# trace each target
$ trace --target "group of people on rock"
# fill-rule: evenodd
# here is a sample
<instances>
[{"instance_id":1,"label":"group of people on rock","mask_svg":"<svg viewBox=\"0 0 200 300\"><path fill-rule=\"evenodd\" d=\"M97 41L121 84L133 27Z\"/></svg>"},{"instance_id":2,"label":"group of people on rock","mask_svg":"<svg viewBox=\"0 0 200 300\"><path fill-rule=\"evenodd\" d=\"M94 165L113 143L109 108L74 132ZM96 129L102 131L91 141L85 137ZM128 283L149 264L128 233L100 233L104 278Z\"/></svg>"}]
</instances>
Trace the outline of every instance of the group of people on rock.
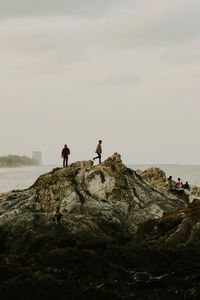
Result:
<instances>
[{"instance_id":1,"label":"group of people on rock","mask_svg":"<svg viewBox=\"0 0 200 300\"><path fill-rule=\"evenodd\" d=\"M190 190L190 186L187 180L184 185L179 177L177 180L178 181L174 181L172 177L173 176L169 176L167 180L168 180L168 185L169 191L173 191L174 189L179 190L184 189L189 191Z\"/></svg>"},{"instance_id":2,"label":"group of people on rock","mask_svg":"<svg viewBox=\"0 0 200 300\"><path fill-rule=\"evenodd\" d=\"M63 167L67 167L68 165L68 161L70 153L70 149L68 147L66 143L64 146L64 147L61 152L61 157L63 160ZM61 219L63 215L59 207L56 207L56 210L54 211L51 219L54 223L59 224L60 224ZM102 140L99 140L98 145L97 145L95 153L98 155L92 159L95 161L97 159L99 159L99 163L101 163L102 147Z\"/></svg>"},{"instance_id":3,"label":"group of people on rock","mask_svg":"<svg viewBox=\"0 0 200 300\"><path fill-rule=\"evenodd\" d=\"M179 177L177 180L178 181L174 181L171 175L167 179L168 189L171 193L172 192L175 190L182 190L184 189L189 191L190 190L190 186L187 180L184 185ZM67 167L68 165L68 158L70 154L70 150L67 145L66 143L64 146L64 147L61 152L61 157L63 160L63 167ZM60 211L58 206L53 214L52 221L53 221L57 224L59 224L63 215ZM102 147L102 140L99 140L95 153L98 155L92 159L95 161L97 158L99 161L99 163L101 163Z\"/></svg>"},{"instance_id":4,"label":"group of people on rock","mask_svg":"<svg viewBox=\"0 0 200 300\"><path fill-rule=\"evenodd\" d=\"M68 144L65 144L63 149L62 150L61 154L61 158L63 158L63 167L67 167L68 165L68 158L70 154L70 150L67 145ZM99 163L101 163L102 145L101 147L102 144L102 140L99 140L98 145L97 145L95 153L98 155L92 159L95 161L97 159L99 159Z\"/></svg>"}]
</instances>

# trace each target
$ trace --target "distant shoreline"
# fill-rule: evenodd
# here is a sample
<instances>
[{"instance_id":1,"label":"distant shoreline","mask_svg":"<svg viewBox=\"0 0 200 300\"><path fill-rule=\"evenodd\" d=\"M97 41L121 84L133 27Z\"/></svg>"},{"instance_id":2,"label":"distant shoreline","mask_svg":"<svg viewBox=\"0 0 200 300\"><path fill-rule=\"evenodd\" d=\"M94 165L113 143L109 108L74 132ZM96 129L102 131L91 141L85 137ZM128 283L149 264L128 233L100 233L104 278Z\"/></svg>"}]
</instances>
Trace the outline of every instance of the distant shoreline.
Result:
<instances>
[{"instance_id":1,"label":"distant shoreline","mask_svg":"<svg viewBox=\"0 0 200 300\"><path fill-rule=\"evenodd\" d=\"M2 156L0 158L0 168L12 168L19 167L30 166L34 166L39 165L38 161L32 158L30 158L26 156L13 155L9 154L10 155Z\"/></svg>"},{"instance_id":2,"label":"distant shoreline","mask_svg":"<svg viewBox=\"0 0 200 300\"><path fill-rule=\"evenodd\" d=\"M16 168L20 167L18 168L23 167L21 168L26 167L33 167L36 166L34 167L41 166L43 165L37 165L33 164L27 165L19 164L15 164L17 165L0 165L0 168Z\"/></svg>"}]
</instances>

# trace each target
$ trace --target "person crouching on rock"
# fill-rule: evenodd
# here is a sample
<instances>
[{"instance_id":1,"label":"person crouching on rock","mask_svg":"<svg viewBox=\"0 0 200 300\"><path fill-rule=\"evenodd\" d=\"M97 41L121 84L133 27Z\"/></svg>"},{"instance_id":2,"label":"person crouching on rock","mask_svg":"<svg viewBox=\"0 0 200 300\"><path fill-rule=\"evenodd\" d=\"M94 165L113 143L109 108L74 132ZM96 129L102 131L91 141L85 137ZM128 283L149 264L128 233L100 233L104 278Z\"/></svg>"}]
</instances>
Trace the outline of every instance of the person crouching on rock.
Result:
<instances>
[{"instance_id":1,"label":"person crouching on rock","mask_svg":"<svg viewBox=\"0 0 200 300\"><path fill-rule=\"evenodd\" d=\"M53 214L52 221L55 222L57 223L55 224L59 224L63 215L60 211L59 207L57 207Z\"/></svg>"},{"instance_id":2,"label":"person crouching on rock","mask_svg":"<svg viewBox=\"0 0 200 300\"><path fill-rule=\"evenodd\" d=\"M167 180L168 184L167 183L168 187L168 191L170 192L174 189L175 185L175 183L172 178L172 176L169 176Z\"/></svg>"}]
</instances>

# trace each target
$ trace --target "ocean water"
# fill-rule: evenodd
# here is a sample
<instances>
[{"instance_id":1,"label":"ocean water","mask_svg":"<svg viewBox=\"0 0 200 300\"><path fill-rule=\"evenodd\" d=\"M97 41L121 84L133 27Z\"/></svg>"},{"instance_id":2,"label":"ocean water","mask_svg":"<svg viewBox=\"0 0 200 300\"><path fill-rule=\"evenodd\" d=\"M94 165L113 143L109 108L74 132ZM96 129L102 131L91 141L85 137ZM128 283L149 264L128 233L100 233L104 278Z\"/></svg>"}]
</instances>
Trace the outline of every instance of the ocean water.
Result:
<instances>
[{"instance_id":1,"label":"ocean water","mask_svg":"<svg viewBox=\"0 0 200 300\"><path fill-rule=\"evenodd\" d=\"M29 166L27 167L6 168L0 168L0 193L10 191L14 189L24 189L30 187L36 180L39 176L45 173L49 172L54 168L58 166Z\"/></svg>"},{"instance_id":2,"label":"ocean water","mask_svg":"<svg viewBox=\"0 0 200 300\"><path fill-rule=\"evenodd\" d=\"M0 192L6 192L10 191L14 189L24 189L30 187L36 180L39 176L45 173L49 172L54 168L59 166L46 165L46 166L23 167L13 168L0 168ZM175 181L179 176L183 182L188 181L191 185L195 185L200 186L200 166L178 165L129 165L127 166L135 170L143 170L147 169L151 167L159 167L165 172L167 176L172 175Z\"/></svg>"}]
</instances>

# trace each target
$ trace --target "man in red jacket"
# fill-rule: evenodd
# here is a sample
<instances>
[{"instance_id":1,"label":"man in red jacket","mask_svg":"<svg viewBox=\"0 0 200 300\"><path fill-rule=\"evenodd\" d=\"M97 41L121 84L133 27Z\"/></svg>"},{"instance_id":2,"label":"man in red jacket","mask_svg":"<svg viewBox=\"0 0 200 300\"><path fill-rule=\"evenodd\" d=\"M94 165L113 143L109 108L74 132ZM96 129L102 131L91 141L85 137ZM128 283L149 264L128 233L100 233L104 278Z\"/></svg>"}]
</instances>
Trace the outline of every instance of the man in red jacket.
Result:
<instances>
[{"instance_id":1,"label":"man in red jacket","mask_svg":"<svg viewBox=\"0 0 200 300\"><path fill-rule=\"evenodd\" d=\"M65 143L63 150L62 148L61 156L63 159L63 167L67 167L68 165L68 156L70 153L70 151L66 144Z\"/></svg>"}]
</instances>

